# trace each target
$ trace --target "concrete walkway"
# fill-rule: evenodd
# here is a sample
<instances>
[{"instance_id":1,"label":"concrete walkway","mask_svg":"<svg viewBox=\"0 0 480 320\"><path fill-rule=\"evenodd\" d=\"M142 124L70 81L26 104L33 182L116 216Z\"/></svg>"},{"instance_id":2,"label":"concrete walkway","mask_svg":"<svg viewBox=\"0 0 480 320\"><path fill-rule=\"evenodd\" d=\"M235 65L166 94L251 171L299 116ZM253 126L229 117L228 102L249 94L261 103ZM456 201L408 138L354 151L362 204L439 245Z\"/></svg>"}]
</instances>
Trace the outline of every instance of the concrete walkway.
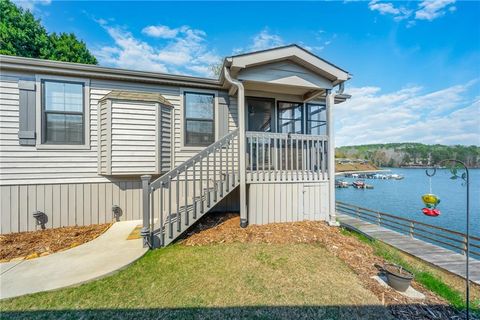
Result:
<instances>
[{"instance_id":1,"label":"concrete walkway","mask_svg":"<svg viewBox=\"0 0 480 320\"><path fill-rule=\"evenodd\" d=\"M465 267L466 261L466 256L455 252L415 238L411 238L408 236L384 227L341 213L337 213L337 217L342 225L356 230L364 234L388 244L409 254L417 257L434 265L459 276L465 279L466 273ZM469 275L471 281L480 285L480 260L469 258L470 266Z\"/></svg>"},{"instance_id":2,"label":"concrete walkway","mask_svg":"<svg viewBox=\"0 0 480 320\"><path fill-rule=\"evenodd\" d=\"M0 299L8 298L38 292L57 289L65 287L72 286L103 277L127 266L142 256L148 250L142 247L142 239L126 240L128 236L141 221L115 222L104 234L93 240L77 247L43 257L27 260L3 263L0 264Z\"/></svg>"}]
</instances>

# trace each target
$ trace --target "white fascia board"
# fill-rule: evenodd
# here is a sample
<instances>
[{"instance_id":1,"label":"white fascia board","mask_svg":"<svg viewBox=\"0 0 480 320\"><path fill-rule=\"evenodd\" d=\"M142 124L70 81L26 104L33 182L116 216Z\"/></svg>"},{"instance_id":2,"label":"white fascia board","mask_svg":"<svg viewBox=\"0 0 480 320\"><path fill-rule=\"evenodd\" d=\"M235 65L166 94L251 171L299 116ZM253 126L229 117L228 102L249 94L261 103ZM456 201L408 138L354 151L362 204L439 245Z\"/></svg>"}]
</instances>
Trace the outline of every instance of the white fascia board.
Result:
<instances>
[{"instance_id":1,"label":"white fascia board","mask_svg":"<svg viewBox=\"0 0 480 320\"><path fill-rule=\"evenodd\" d=\"M333 81L347 81L350 77L349 73L301 49L296 46L290 46L281 48L237 56L228 58L231 63L231 70L238 70L263 64L284 60L291 60L307 68L324 76Z\"/></svg>"}]
</instances>

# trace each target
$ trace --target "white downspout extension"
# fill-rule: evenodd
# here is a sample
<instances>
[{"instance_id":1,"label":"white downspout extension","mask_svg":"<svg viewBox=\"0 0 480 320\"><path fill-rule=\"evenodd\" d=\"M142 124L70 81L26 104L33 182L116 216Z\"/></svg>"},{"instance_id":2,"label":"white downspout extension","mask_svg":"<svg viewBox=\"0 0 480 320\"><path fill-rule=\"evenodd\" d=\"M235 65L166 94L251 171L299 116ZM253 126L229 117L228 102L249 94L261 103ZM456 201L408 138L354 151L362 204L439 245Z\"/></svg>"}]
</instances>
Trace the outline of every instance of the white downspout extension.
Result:
<instances>
[{"instance_id":1,"label":"white downspout extension","mask_svg":"<svg viewBox=\"0 0 480 320\"><path fill-rule=\"evenodd\" d=\"M228 82L236 87L238 91L237 94L238 121L239 137L239 160L240 182L240 224L244 229L248 224L248 216L246 200L246 176L245 153L245 103L244 88L243 84L239 81L231 77L228 68L224 66L224 74L225 78Z\"/></svg>"},{"instance_id":2,"label":"white downspout extension","mask_svg":"<svg viewBox=\"0 0 480 320\"><path fill-rule=\"evenodd\" d=\"M333 110L335 98L335 93L332 93L332 90L327 90L326 100L327 118L327 124L328 146L328 177L329 211L329 218L328 223L332 226L339 226L339 224L336 220L335 189L335 152L334 129L334 125Z\"/></svg>"}]
</instances>

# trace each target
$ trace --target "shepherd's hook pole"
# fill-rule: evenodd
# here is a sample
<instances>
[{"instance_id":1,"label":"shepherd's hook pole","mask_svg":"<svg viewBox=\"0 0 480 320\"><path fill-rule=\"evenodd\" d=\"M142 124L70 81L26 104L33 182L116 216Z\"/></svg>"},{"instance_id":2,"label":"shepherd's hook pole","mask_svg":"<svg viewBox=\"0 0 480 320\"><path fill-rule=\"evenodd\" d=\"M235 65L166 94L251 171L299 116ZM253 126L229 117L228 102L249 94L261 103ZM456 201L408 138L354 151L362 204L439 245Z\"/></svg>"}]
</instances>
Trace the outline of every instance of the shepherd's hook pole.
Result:
<instances>
[{"instance_id":1,"label":"shepherd's hook pole","mask_svg":"<svg viewBox=\"0 0 480 320\"><path fill-rule=\"evenodd\" d=\"M436 167L430 168L425 170L427 176L432 177L436 174L437 168L443 163L447 162L451 162L462 165L465 172L465 176L463 175L460 177L464 180L466 184L467 189L466 196L466 229L466 319L468 320L470 319L469 315L470 295L469 270L469 252L470 248L469 241L470 236L469 235L470 224L469 213L469 186L470 188L469 181L469 172L468 168L465 163L459 160L453 159L446 159L439 162ZM430 170L432 170L430 174Z\"/></svg>"}]
</instances>

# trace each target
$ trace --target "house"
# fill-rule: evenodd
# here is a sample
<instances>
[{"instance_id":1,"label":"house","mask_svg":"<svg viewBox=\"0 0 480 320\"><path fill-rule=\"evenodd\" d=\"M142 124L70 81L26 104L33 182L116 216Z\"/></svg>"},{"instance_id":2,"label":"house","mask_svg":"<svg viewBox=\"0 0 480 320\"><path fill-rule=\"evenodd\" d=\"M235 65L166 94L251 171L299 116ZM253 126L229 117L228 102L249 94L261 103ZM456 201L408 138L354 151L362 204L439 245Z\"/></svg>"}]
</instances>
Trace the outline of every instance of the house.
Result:
<instances>
[{"instance_id":1,"label":"house","mask_svg":"<svg viewBox=\"0 0 480 320\"><path fill-rule=\"evenodd\" d=\"M1 80L0 157L1 234L62 226L85 225L118 220L144 219L142 233L149 244L165 245L171 242L208 211L240 211L242 225L305 220L324 220L335 224L333 113L334 105L345 101L350 96L343 92L344 84L350 77L349 73L296 45L291 45L272 49L227 57L218 79L212 79L7 56L0 57Z\"/></svg>"}]
</instances>

